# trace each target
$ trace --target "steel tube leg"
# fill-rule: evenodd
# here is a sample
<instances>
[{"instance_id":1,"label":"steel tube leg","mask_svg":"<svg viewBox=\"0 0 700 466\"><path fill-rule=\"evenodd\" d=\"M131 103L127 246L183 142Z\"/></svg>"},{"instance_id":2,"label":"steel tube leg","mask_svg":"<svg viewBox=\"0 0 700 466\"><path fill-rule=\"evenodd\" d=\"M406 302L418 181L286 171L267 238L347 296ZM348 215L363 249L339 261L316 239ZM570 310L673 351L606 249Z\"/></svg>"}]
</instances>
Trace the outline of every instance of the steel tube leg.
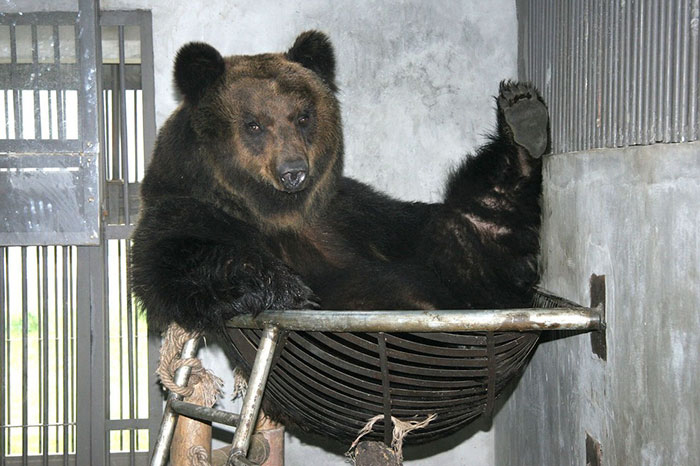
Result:
<instances>
[{"instance_id":1,"label":"steel tube leg","mask_svg":"<svg viewBox=\"0 0 700 466\"><path fill-rule=\"evenodd\" d=\"M151 466L165 466L167 462L170 447L178 416L171 408L171 400L181 400L182 396L170 391L164 411L163 417L156 442L151 459ZM186 341L181 352L181 359L187 359L195 357L198 349L201 338L197 337ZM192 370L191 366L183 366L176 371L174 379L175 383L180 386L186 386Z\"/></svg>"},{"instance_id":2,"label":"steel tube leg","mask_svg":"<svg viewBox=\"0 0 700 466\"><path fill-rule=\"evenodd\" d=\"M244 398L240 416L240 420L234 436L227 464L233 466L237 458L245 458L248 451L251 436L255 427L265 387L271 367L274 353L279 337L279 329L274 326L266 326L263 331L252 370L248 382L248 387Z\"/></svg>"}]
</instances>

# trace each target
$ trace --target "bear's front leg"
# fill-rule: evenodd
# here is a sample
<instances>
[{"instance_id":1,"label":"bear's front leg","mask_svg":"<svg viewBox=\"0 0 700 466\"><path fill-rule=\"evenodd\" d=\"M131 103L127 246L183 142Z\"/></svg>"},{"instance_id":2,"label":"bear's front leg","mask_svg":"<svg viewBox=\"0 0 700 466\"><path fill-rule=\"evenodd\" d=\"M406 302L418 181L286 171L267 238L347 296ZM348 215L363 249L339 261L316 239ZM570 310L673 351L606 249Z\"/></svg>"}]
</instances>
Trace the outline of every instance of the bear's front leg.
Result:
<instances>
[{"instance_id":1,"label":"bear's front leg","mask_svg":"<svg viewBox=\"0 0 700 466\"><path fill-rule=\"evenodd\" d=\"M468 157L449 179L444 204L438 208L429 227L429 237L434 238L429 257L429 262L457 299L466 307L509 307L529 305L533 286L538 281L537 262L539 247L541 177L541 157L549 147L548 111L536 89L528 83L505 81L500 84L497 101L497 130L488 143L479 149L473 157Z\"/></svg>"},{"instance_id":2,"label":"bear's front leg","mask_svg":"<svg viewBox=\"0 0 700 466\"><path fill-rule=\"evenodd\" d=\"M143 227L135 236L132 263L132 281L133 291L146 309L149 322L155 328L164 328L173 320L188 330L211 330L221 328L227 319L237 314L257 314L268 309L305 309L318 307L317 299L312 291L296 273L257 244L237 243L217 243L190 237L176 238L161 238L155 241L145 235Z\"/></svg>"}]
</instances>

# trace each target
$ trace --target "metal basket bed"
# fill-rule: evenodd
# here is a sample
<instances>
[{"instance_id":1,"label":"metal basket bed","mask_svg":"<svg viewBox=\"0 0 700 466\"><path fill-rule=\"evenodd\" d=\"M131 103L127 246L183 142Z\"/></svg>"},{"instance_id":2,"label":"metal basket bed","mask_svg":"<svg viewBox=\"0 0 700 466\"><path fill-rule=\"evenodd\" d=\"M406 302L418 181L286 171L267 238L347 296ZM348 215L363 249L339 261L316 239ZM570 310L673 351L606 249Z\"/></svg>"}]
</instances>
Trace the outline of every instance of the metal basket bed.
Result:
<instances>
[{"instance_id":1,"label":"metal basket bed","mask_svg":"<svg viewBox=\"0 0 700 466\"><path fill-rule=\"evenodd\" d=\"M542 330L600 330L603 325L600 309L583 307L543 291L537 292L533 308L501 310L421 311L269 311L257 317L239 316L231 320L225 334L230 343L228 349L249 373L249 384L234 439L229 464L246 464L244 458L263 395L269 405L284 409L282 416L307 430L351 442L370 418L383 414L385 422L378 422L374 438L390 443L392 426L390 416L405 420L437 414L437 418L427 426L408 435L407 442L425 442L454 432L483 414L491 415L495 400L510 380L522 370ZM183 350L183 358L196 350L196 344ZM154 460L162 443L160 435Z\"/></svg>"}]
</instances>

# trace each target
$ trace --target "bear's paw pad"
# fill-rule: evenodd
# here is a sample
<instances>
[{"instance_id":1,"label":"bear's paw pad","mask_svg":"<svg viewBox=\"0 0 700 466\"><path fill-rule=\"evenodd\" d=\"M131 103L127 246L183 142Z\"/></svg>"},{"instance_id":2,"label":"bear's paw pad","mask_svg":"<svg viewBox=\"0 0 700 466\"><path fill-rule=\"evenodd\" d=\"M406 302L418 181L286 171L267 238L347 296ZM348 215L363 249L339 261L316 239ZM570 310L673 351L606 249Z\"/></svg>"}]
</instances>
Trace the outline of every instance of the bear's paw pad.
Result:
<instances>
[{"instance_id":1,"label":"bear's paw pad","mask_svg":"<svg viewBox=\"0 0 700 466\"><path fill-rule=\"evenodd\" d=\"M512 133L514 141L519 145L527 150L532 157L539 158L546 150L548 138L547 130L548 112L546 107L539 97L535 88L530 83L509 82L501 83L497 100L499 108L503 113L506 122Z\"/></svg>"}]
</instances>

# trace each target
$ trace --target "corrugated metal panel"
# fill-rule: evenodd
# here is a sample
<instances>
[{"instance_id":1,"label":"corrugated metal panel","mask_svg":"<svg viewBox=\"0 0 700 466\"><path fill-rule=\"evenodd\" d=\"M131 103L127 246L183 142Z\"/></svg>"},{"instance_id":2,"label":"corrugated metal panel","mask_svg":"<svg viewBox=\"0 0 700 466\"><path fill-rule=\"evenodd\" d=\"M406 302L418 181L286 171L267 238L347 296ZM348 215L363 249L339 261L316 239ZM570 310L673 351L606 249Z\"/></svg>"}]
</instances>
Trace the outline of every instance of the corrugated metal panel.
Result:
<instances>
[{"instance_id":1,"label":"corrugated metal panel","mask_svg":"<svg viewBox=\"0 0 700 466\"><path fill-rule=\"evenodd\" d=\"M555 153L578 151L595 148L691 141L697 140L700 133L699 103L700 19L700 0L621 0L566 2L554 0L518 0L519 34L519 79L529 80L536 84L549 104L552 124L552 148Z\"/></svg>"}]
</instances>

